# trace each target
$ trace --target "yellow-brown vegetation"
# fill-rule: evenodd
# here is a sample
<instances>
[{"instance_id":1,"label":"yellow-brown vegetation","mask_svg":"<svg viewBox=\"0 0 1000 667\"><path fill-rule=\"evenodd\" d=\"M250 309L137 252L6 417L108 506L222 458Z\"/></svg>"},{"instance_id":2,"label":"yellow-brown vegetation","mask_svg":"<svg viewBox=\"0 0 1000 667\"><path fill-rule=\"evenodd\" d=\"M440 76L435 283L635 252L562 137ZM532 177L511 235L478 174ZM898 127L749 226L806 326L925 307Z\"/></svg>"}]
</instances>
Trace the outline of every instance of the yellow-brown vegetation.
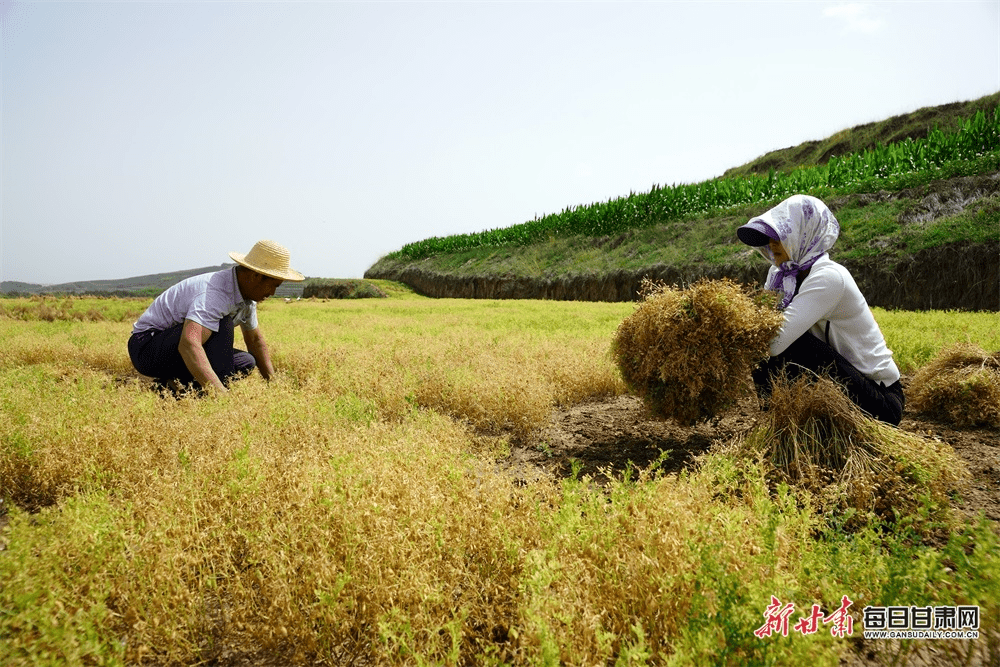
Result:
<instances>
[{"instance_id":1,"label":"yellow-brown vegetation","mask_svg":"<svg viewBox=\"0 0 1000 667\"><path fill-rule=\"evenodd\" d=\"M120 322L135 320L143 311L147 303L146 299L107 297L109 298L74 296L35 295L28 298L12 299L0 299L0 317L30 321L39 321L54 322L58 321L97 322L108 320Z\"/></svg>"},{"instance_id":2,"label":"yellow-brown vegetation","mask_svg":"<svg viewBox=\"0 0 1000 667\"><path fill-rule=\"evenodd\" d=\"M955 532L945 553L884 531L859 531L848 538L825 525L795 493L768 487L763 465L745 461L739 477L732 456L714 453L703 468L677 477L644 471L600 485L588 478L518 480L502 466L509 440L530 431L554 406L625 391L607 347L629 304L434 301L393 297L377 300L261 305L261 317L279 374L268 383L256 375L234 383L228 396L162 396L131 372L124 347L131 324L111 316L102 321L0 319L0 665L238 664L355 665L733 664L838 665L851 644L826 633L768 642L752 635L772 594L833 610L846 592L857 604L901 602L890 596L903 589L918 600L981 605L985 633L1000 617L996 535L987 526Z\"/></svg>"},{"instance_id":3,"label":"yellow-brown vegetation","mask_svg":"<svg viewBox=\"0 0 1000 667\"><path fill-rule=\"evenodd\" d=\"M780 327L782 315L773 308L773 296L763 292L748 293L745 288L728 279L710 280L703 279L686 288L645 283L642 300L631 315L620 324L614 339L614 353L623 377L630 389L643 398L653 414L688 424L713 417L751 389L750 371L768 355L768 346Z\"/></svg>"},{"instance_id":4,"label":"yellow-brown vegetation","mask_svg":"<svg viewBox=\"0 0 1000 667\"><path fill-rule=\"evenodd\" d=\"M924 497L929 497L937 508L947 509L949 495L959 490L969 477L967 471L952 449L941 443L882 423L863 413L850 399L839 385L824 376L802 376L793 382L780 375L774 382L768 410L764 413L762 424L735 443L735 450L744 456L761 457L769 463L773 480L792 484L814 493L820 512L851 518L845 525L858 526L873 518L890 521L915 515Z\"/></svg>"},{"instance_id":5,"label":"yellow-brown vegetation","mask_svg":"<svg viewBox=\"0 0 1000 667\"><path fill-rule=\"evenodd\" d=\"M917 372L911 382L907 393L908 405L913 411L933 416L961 427L978 426L1000 426L1000 352L988 353L978 346L970 343L960 343L944 349L929 363Z\"/></svg>"}]
</instances>

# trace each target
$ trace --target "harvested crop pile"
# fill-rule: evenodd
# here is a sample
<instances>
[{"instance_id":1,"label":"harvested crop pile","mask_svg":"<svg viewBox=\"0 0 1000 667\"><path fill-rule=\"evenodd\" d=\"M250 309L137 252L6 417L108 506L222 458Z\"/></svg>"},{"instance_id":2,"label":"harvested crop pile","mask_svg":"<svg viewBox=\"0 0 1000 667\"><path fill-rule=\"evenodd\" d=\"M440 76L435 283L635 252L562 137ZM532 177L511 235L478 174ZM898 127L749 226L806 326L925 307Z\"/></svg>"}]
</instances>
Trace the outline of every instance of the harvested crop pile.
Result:
<instances>
[{"instance_id":1,"label":"harvested crop pile","mask_svg":"<svg viewBox=\"0 0 1000 667\"><path fill-rule=\"evenodd\" d=\"M841 387L828 378L802 376L792 383L780 376L774 383L770 406L761 425L734 443L736 451L748 457L767 461L773 481L791 484L814 493L820 512L839 515L845 526L863 524L873 517L891 521L917 514L924 498L930 498L930 514L945 512L949 493L958 489L968 474L952 449L943 443L895 428L867 416L847 396Z\"/></svg>"},{"instance_id":2,"label":"harvested crop pile","mask_svg":"<svg viewBox=\"0 0 1000 667\"><path fill-rule=\"evenodd\" d=\"M769 344L782 324L782 315L774 309L774 295L759 291L749 292L734 281L702 279L685 289L644 281L641 300L635 311L619 325L613 341L613 353L629 390L641 397L654 415L688 425L713 417L752 389L751 370L768 355Z\"/></svg>"},{"instance_id":3,"label":"harvested crop pile","mask_svg":"<svg viewBox=\"0 0 1000 667\"><path fill-rule=\"evenodd\" d=\"M915 375L907 391L908 405L913 411L952 423L959 427L982 426L1000 426L1000 352L988 353L973 344L959 344L946 349Z\"/></svg>"}]
</instances>

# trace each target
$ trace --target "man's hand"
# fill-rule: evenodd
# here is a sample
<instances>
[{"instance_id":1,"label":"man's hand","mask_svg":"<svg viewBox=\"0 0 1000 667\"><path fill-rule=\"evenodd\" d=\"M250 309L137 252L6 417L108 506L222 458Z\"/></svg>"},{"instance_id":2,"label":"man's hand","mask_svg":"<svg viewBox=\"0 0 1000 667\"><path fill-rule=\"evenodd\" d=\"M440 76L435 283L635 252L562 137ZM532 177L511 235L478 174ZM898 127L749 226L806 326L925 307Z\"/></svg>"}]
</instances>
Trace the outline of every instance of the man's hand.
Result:
<instances>
[{"instance_id":1,"label":"man's hand","mask_svg":"<svg viewBox=\"0 0 1000 667\"><path fill-rule=\"evenodd\" d=\"M228 391L212 368L203 347L213 332L190 319L185 319L178 348L187 368L198 383L205 389L212 388L226 394Z\"/></svg>"},{"instance_id":2,"label":"man's hand","mask_svg":"<svg viewBox=\"0 0 1000 667\"><path fill-rule=\"evenodd\" d=\"M255 329L249 329L244 326L241 327L244 340L248 351L255 359L258 369L265 380L269 380L275 373L269 354L269 350L264 336L259 327Z\"/></svg>"}]
</instances>

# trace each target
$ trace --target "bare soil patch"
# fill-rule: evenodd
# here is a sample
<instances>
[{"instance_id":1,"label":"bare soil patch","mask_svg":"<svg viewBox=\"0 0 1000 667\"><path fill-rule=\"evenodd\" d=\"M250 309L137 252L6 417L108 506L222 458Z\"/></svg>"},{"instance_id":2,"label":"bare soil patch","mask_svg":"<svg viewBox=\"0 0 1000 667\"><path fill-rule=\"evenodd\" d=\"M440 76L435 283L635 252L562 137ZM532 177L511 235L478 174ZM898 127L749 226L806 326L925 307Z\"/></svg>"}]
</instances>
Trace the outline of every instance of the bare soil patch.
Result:
<instances>
[{"instance_id":1,"label":"bare soil patch","mask_svg":"<svg viewBox=\"0 0 1000 667\"><path fill-rule=\"evenodd\" d=\"M555 411L547 424L529 437L514 443L509 463L513 471L527 481L545 475L564 478L577 471L580 476L588 475L599 484L610 476L620 477L630 469L643 469L660 459L660 470L670 473L689 469L697 456L708 452L753 427L762 416L756 398L745 398L713 420L692 426L681 426L671 421L652 417L638 397L623 395L588 402ZM1000 528L1000 429L993 427L959 429L906 411L900 429L949 444L967 465L973 480L960 499L958 507L972 519L982 512Z\"/></svg>"},{"instance_id":2,"label":"bare soil patch","mask_svg":"<svg viewBox=\"0 0 1000 667\"><path fill-rule=\"evenodd\" d=\"M513 446L511 460L526 477L536 477L541 474L567 478L576 469L580 476L589 476L599 483L611 476L620 477L629 469L643 469L660 459L660 469L666 472L678 472L690 468L697 456L753 427L760 414L755 400L743 400L718 418L691 426L682 426L672 421L653 417L639 398L630 394L587 402L556 411L547 424L532 437Z\"/></svg>"},{"instance_id":3,"label":"bare soil patch","mask_svg":"<svg viewBox=\"0 0 1000 667\"><path fill-rule=\"evenodd\" d=\"M691 468L696 457L752 428L762 415L756 398L746 398L712 421L688 427L652 417L638 397L625 395L585 403L555 411L547 425L528 438L513 445L509 464L513 473L526 482L543 476L566 477L573 474L588 475L597 483L607 482L610 475L620 479L628 470L645 468L659 460L663 472L679 472ZM981 511L1000 532L1000 429L986 427L961 429L905 412L900 429L948 443L968 466L972 480L955 505L971 521L976 521ZM924 641L905 649L896 641L865 640L859 636L852 642L853 650L842 662L842 667L882 667L888 665L931 667L945 667L957 664L981 666L988 664L996 656L995 647L1000 637L982 637L974 642L954 640Z\"/></svg>"}]
</instances>

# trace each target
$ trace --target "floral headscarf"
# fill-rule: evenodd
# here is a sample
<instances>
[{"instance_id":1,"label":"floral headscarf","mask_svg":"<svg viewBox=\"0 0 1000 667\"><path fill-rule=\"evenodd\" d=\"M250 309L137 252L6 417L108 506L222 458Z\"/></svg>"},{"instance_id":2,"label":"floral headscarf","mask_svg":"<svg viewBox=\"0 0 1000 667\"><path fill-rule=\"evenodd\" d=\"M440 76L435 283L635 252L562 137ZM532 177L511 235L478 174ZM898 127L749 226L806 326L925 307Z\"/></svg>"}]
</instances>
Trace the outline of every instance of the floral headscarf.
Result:
<instances>
[{"instance_id":1,"label":"floral headscarf","mask_svg":"<svg viewBox=\"0 0 1000 667\"><path fill-rule=\"evenodd\" d=\"M806 195L793 195L763 214L750 220L746 226L758 230L764 225L775 233L789 257L770 278L765 288L771 290L781 290L784 294L780 307L785 308L794 298L797 277L800 272L808 269L832 247L838 237L840 229L839 223L826 205L820 199ZM764 257L773 263L773 256L768 245L756 248Z\"/></svg>"}]
</instances>

